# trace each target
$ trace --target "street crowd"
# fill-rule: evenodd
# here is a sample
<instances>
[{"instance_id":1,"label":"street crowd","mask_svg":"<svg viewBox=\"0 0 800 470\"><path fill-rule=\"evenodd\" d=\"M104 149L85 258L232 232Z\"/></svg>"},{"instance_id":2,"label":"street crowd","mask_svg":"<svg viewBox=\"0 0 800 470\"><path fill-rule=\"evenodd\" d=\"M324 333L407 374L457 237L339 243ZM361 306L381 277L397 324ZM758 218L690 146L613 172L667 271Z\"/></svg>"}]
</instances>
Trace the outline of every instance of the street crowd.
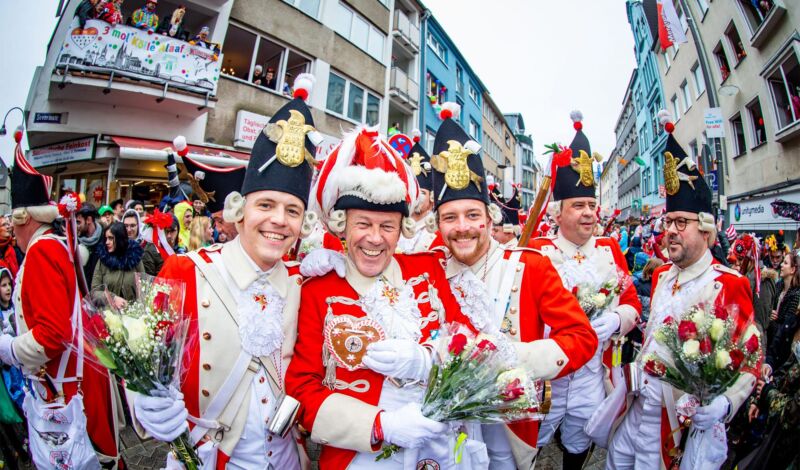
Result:
<instances>
[{"instance_id":1,"label":"street crowd","mask_svg":"<svg viewBox=\"0 0 800 470\"><path fill-rule=\"evenodd\" d=\"M318 468L531 469L541 448L554 441L563 449L563 469L581 469L596 446L608 449L606 468L798 468L800 434L799 252L778 233L762 238L723 229L714 215L710 192L699 170L670 133L665 151L666 209L657 218L617 221L612 207L604 218L597 202L591 148L580 112L571 114L575 137L569 146L555 147L539 211L522 212L517 188L509 198L485 175L479 147L458 124L458 105L444 104L431 156L418 141L407 155L400 155L374 127L351 129L324 162L314 162L316 133L307 100L314 78L304 74L294 83L294 98L275 114L256 140L247 168L216 168L193 160L183 138L177 138L166 162L171 192L160 201L117 200L96 208L71 192L52 202L52 178L35 171L18 146L12 176L12 214L0 220L0 313L2 317L0 411L3 460L10 469L32 459L37 468L124 468L118 433L127 424L144 436L171 443L185 435L204 469L308 469L307 444L321 445ZM189 320L180 377L168 388L149 395L130 390L84 346L83 326L90 322L80 300L101 295L119 310L136 301L144 274L183 282L185 297L180 314ZM420 411L444 326L457 323L477 335L504 338L515 360L530 378L542 381L540 419L495 423L434 421ZM746 341L754 362L731 366L736 351L717 351L717 365L736 374L714 395L695 398L648 364L648 354L664 354L662 328L677 322L686 357L706 353L686 349L705 329L701 320L682 320L695 306L710 306L717 318L729 322L731 342ZM165 468L197 468L178 451L168 454ZM388 446L396 449L378 461L375 456Z\"/></svg>"}]
</instances>

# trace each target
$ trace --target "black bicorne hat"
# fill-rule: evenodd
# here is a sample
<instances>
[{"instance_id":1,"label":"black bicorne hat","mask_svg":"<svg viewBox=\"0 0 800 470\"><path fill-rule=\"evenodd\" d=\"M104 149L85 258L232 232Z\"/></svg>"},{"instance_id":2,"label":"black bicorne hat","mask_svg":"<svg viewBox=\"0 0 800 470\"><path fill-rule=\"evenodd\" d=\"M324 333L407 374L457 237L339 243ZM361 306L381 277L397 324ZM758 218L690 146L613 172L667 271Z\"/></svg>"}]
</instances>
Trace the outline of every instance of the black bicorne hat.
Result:
<instances>
[{"instance_id":1,"label":"black bicorne hat","mask_svg":"<svg viewBox=\"0 0 800 470\"><path fill-rule=\"evenodd\" d=\"M658 113L659 119L669 134L662 154L664 158L663 168L666 194L666 212L681 211L693 213L705 212L713 215L711 191L695 163L686 153L674 137L672 133L675 125L671 122L671 117L667 111L662 110Z\"/></svg>"},{"instance_id":2,"label":"black bicorne hat","mask_svg":"<svg viewBox=\"0 0 800 470\"><path fill-rule=\"evenodd\" d=\"M240 189L244 181L246 170L245 166L237 167L229 167L225 168L207 165L196 161L187 156L182 156L183 164L188 174L188 179L192 187L193 196L205 203L208 209L212 214L224 209L224 202L227 195Z\"/></svg>"},{"instance_id":3,"label":"black bicorne hat","mask_svg":"<svg viewBox=\"0 0 800 470\"><path fill-rule=\"evenodd\" d=\"M509 224L515 226L519 225L519 213L521 206L521 197L516 185L515 184L513 193L509 199L503 199L502 194L498 191L493 192L491 195L495 203L500 207L503 217L501 223L495 225L505 225Z\"/></svg>"},{"instance_id":4,"label":"black bicorne hat","mask_svg":"<svg viewBox=\"0 0 800 470\"><path fill-rule=\"evenodd\" d=\"M295 81L294 99L278 110L256 139L251 155L241 190L243 195L262 190L271 190L283 192L297 196L307 207L312 176L314 171L317 136L311 113L305 102L313 85L313 76L309 74L300 74Z\"/></svg>"},{"instance_id":5,"label":"black bicorne hat","mask_svg":"<svg viewBox=\"0 0 800 470\"><path fill-rule=\"evenodd\" d=\"M433 170L430 161L430 156L421 144L419 143L418 138L415 137L415 143L410 151L406 161L411 167L412 171L415 175L420 188L432 191L433 187Z\"/></svg>"},{"instance_id":6,"label":"black bicorne hat","mask_svg":"<svg viewBox=\"0 0 800 470\"><path fill-rule=\"evenodd\" d=\"M460 110L460 106L454 103L443 103L441 115L443 121L436 134L431 162L433 169L432 183L436 207L453 200L468 199L475 199L490 205L489 194L484 169L480 155L480 145L465 132L455 120Z\"/></svg>"},{"instance_id":7,"label":"black bicorne hat","mask_svg":"<svg viewBox=\"0 0 800 470\"><path fill-rule=\"evenodd\" d=\"M11 189L12 209L27 207L44 206L51 204L50 195L52 189L53 177L39 173L27 160L24 155L21 148L21 142L23 131L21 126L15 131L14 136L16 143L14 159L14 165L11 172Z\"/></svg>"},{"instance_id":8,"label":"black bicorne hat","mask_svg":"<svg viewBox=\"0 0 800 470\"><path fill-rule=\"evenodd\" d=\"M559 201L566 199L582 197L596 197L593 162L599 160L599 156L592 154L591 147L588 139L582 130L582 122L583 116L580 111L573 111L570 116L573 121L573 126L576 132L570 147L572 153L570 165L558 167L556 171L556 178L553 193L553 201Z\"/></svg>"}]
</instances>

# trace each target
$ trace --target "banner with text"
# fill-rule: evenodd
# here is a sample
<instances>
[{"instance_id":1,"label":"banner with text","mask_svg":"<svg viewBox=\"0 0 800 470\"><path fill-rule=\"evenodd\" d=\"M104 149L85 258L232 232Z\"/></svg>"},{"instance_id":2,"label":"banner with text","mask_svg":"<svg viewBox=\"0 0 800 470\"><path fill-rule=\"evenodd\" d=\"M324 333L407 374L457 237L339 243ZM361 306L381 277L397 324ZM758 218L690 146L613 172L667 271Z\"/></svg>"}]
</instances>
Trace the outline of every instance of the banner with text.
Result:
<instances>
[{"instance_id":1,"label":"banner with text","mask_svg":"<svg viewBox=\"0 0 800 470\"><path fill-rule=\"evenodd\" d=\"M708 138L725 138L725 129L723 124L723 120L721 108L717 107L715 108L708 108L705 110L704 117L706 134Z\"/></svg>"},{"instance_id":2,"label":"banner with text","mask_svg":"<svg viewBox=\"0 0 800 470\"><path fill-rule=\"evenodd\" d=\"M234 146L252 149L256 139L261 131L268 123L271 117L243 110L239 110L237 114L234 135ZM322 142L317 147L315 158L320 161L324 160L341 140L341 139L326 134L320 133L323 138Z\"/></svg>"},{"instance_id":3,"label":"banner with text","mask_svg":"<svg viewBox=\"0 0 800 470\"><path fill-rule=\"evenodd\" d=\"M94 136L80 139L54 144L32 149L28 153L28 159L33 167L40 167L49 165L70 163L79 161L90 160L94 157L95 141Z\"/></svg>"}]
</instances>

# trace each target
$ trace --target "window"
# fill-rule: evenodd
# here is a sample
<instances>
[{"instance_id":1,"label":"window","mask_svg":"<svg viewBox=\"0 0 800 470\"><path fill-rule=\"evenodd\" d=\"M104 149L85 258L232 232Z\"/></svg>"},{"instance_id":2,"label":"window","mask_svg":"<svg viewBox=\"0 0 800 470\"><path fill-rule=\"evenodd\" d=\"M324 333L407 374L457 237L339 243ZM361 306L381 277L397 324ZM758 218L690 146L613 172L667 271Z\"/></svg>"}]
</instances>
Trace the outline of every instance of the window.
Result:
<instances>
[{"instance_id":1,"label":"window","mask_svg":"<svg viewBox=\"0 0 800 470\"><path fill-rule=\"evenodd\" d=\"M381 101L379 97L367 91L362 87L340 76L335 73L331 72L329 78L326 108L333 113L340 115L357 122L365 123L369 125L375 125L379 123L380 107Z\"/></svg>"},{"instance_id":2,"label":"window","mask_svg":"<svg viewBox=\"0 0 800 470\"><path fill-rule=\"evenodd\" d=\"M437 104L442 105L446 100L446 87L432 74L429 72L426 74L427 80L428 97L432 105L433 104Z\"/></svg>"},{"instance_id":3,"label":"window","mask_svg":"<svg viewBox=\"0 0 800 470\"><path fill-rule=\"evenodd\" d=\"M426 138L425 147L428 154L433 155L433 149L435 138L435 133L428 129L427 131L426 129Z\"/></svg>"},{"instance_id":4,"label":"window","mask_svg":"<svg viewBox=\"0 0 800 470\"><path fill-rule=\"evenodd\" d=\"M693 102L693 99L691 91L687 81L684 81L681 85L681 95L683 100L684 108L687 111L687 113Z\"/></svg>"},{"instance_id":5,"label":"window","mask_svg":"<svg viewBox=\"0 0 800 470\"><path fill-rule=\"evenodd\" d=\"M747 55L741 40L738 32L733 23L731 23L726 31L725 35L729 42L731 48L734 52L736 65L743 60Z\"/></svg>"},{"instance_id":6,"label":"window","mask_svg":"<svg viewBox=\"0 0 800 470\"><path fill-rule=\"evenodd\" d=\"M337 6L336 13L333 22L334 30L339 34L370 55L378 61L383 61L383 55L385 39L385 35L359 15L340 2Z\"/></svg>"},{"instance_id":7,"label":"window","mask_svg":"<svg viewBox=\"0 0 800 470\"><path fill-rule=\"evenodd\" d=\"M677 95L674 95L671 100L672 108L675 121L679 120L682 114L680 104Z\"/></svg>"},{"instance_id":8,"label":"window","mask_svg":"<svg viewBox=\"0 0 800 470\"><path fill-rule=\"evenodd\" d=\"M287 3L291 5L305 13L313 18L317 18L319 12L320 0L283 0Z\"/></svg>"},{"instance_id":9,"label":"window","mask_svg":"<svg viewBox=\"0 0 800 470\"><path fill-rule=\"evenodd\" d=\"M705 80L701 69L696 62L692 69L692 73L694 81L698 96L700 96L705 90Z\"/></svg>"},{"instance_id":10,"label":"window","mask_svg":"<svg viewBox=\"0 0 800 470\"><path fill-rule=\"evenodd\" d=\"M671 45L663 54L665 65L665 70L667 70L671 67L670 49L672 49Z\"/></svg>"},{"instance_id":11,"label":"window","mask_svg":"<svg viewBox=\"0 0 800 470\"><path fill-rule=\"evenodd\" d=\"M478 139L479 131L479 125L472 119L470 119L469 126L469 132L470 136L477 140Z\"/></svg>"},{"instance_id":12,"label":"window","mask_svg":"<svg viewBox=\"0 0 800 470\"><path fill-rule=\"evenodd\" d=\"M459 94L463 93L463 71L461 67L457 63L456 68L456 93Z\"/></svg>"},{"instance_id":13,"label":"window","mask_svg":"<svg viewBox=\"0 0 800 470\"><path fill-rule=\"evenodd\" d=\"M746 150L746 145L742 120L741 115L737 113L730 121L731 125L734 148L734 155L737 156L744 154Z\"/></svg>"},{"instance_id":14,"label":"window","mask_svg":"<svg viewBox=\"0 0 800 470\"><path fill-rule=\"evenodd\" d=\"M686 16L684 13L680 2L676 2L675 8L680 22L683 27L684 31L688 31L688 24ZM676 42L675 47L677 49L679 48L679 44L677 43Z\"/></svg>"},{"instance_id":15,"label":"window","mask_svg":"<svg viewBox=\"0 0 800 470\"><path fill-rule=\"evenodd\" d=\"M292 92L291 87L295 77L301 73L310 71L311 60L304 56L268 38L248 31L231 23L226 34L224 63L221 72L229 76L248 81L252 84L291 96Z\"/></svg>"},{"instance_id":16,"label":"window","mask_svg":"<svg viewBox=\"0 0 800 470\"><path fill-rule=\"evenodd\" d=\"M767 78L771 92L773 101L773 106L778 119L778 129L782 129L797 121L800 117L800 66L794 49L790 49L791 53L778 64L771 72L767 74Z\"/></svg>"},{"instance_id":17,"label":"window","mask_svg":"<svg viewBox=\"0 0 800 470\"><path fill-rule=\"evenodd\" d=\"M701 16L704 16L708 10L708 5L707 0L696 0L699 8L701 12Z\"/></svg>"},{"instance_id":18,"label":"window","mask_svg":"<svg viewBox=\"0 0 800 470\"><path fill-rule=\"evenodd\" d=\"M772 0L764 0L757 2L757 6L752 0L739 0L740 6L749 25L751 32L756 32L774 5Z\"/></svg>"},{"instance_id":19,"label":"window","mask_svg":"<svg viewBox=\"0 0 800 470\"><path fill-rule=\"evenodd\" d=\"M724 50L721 42L718 43L713 52L715 58L719 69L722 81L726 80L730 74L730 67Z\"/></svg>"},{"instance_id":20,"label":"window","mask_svg":"<svg viewBox=\"0 0 800 470\"><path fill-rule=\"evenodd\" d=\"M689 155L694 162L698 162L698 144L696 139L692 140L689 144Z\"/></svg>"},{"instance_id":21,"label":"window","mask_svg":"<svg viewBox=\"0 0 800 470\"><path fill-rule=\"evenodd\" d=\"M766 135L763 114L761 109L760 100L757 98L747 106L752 132L752 137L754 144L754 148L766 142Z\"/></svg>"},{"instance_id":22,"label":"window","mask_svg":"<svg viewBox=\"0 0 800 470\"><path fill-rule=\"evenodd\" d=\"M477 104L479 104L479 99L477 91L475 86L471 83L469 85L469 95L472 100Z\"/></svg>"},{"instance_id":23,"label":"window","mask_svg":"<svg viewBox=\"0 0 800 470\"><path fill-rule=\"evenodd\" d=\"M447 62L447 50L435 36L430 32L428 32L427 37L427 44L436 55L445 63Z\"/></svg>"}]
</instances>

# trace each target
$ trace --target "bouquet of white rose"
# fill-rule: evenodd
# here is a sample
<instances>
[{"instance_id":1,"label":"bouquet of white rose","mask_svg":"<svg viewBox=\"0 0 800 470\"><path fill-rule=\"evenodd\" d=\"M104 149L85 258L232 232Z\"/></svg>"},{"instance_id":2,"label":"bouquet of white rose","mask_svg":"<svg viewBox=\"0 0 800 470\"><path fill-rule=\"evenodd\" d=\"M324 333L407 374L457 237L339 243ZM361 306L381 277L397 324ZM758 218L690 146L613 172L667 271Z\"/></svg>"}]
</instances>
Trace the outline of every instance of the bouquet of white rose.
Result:
<instances>
[{"instance_id":1,"label":"bouquet of white rose","mask_svg":"<svg viewBox=\"0 0 800 470\"><path fill-rule=\"evenodd\" d=\"M99 364L121 379L127 389L144 395L155 396L168 394L170 387L180 388L180 380L184 367L184 351L188 343L196 338L187 338L189 319L183 317L184 285L179 281L137 274L137 299L121 305L112 301L112 296L107 290L95 291L84 299L84 309L88 317L85 327L86 344ZM178 459L190 470L199 469L201 463L192 445L187 431L170 444Z\"/></svg>"},{"instance_id":2,"label":"bouquet of white rose","mask_svg":"<svg viewBox=\"0 0 800 470\"><path fill-rule=\"evenodd\" d=\"M621 292L629 286L631 281L628 275L619 270L613 277L598 284L594 282L579 282L572 287L572 292L590 321L601 315L604 309L611 305L615 298L619 296Z\"/></svg>"}]
</instances>

